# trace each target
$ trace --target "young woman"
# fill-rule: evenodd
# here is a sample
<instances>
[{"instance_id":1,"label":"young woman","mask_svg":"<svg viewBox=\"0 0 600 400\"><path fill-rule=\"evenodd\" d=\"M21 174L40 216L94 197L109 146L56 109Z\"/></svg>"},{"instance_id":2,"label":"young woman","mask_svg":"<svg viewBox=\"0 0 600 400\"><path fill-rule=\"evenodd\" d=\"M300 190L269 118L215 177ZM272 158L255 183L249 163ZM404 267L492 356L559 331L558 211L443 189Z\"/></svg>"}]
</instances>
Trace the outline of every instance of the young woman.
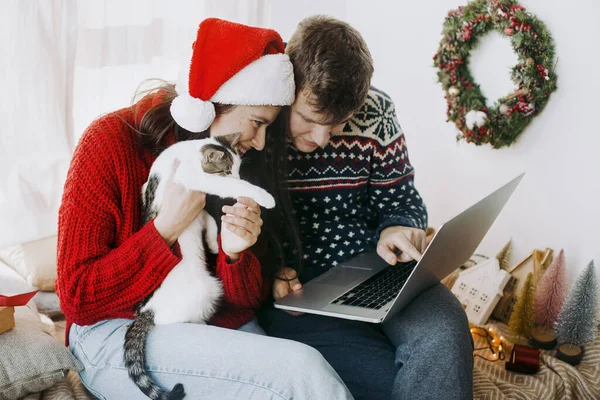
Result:
<instances>
[{"instance_id":1,"label":"young woman","mask_svg":"<svg viewBox=\"0 0 600 400\"><path fill-rule=\"evenodd\" d=\"M339 377L316 350L301 344L249 333L263 333L254 321L254 312L270 291L270 274L281 266L281 254L262 266L250 247L259 252L277 253L280 234L275 228L283 221L292 221L289 212L289 199L280 184L284 182L285 138L281 135L266 135L267 127L277 116L282 106L291 105L294 97L294 80L289 58L283 54L283 41L275 31L251 27L209 18L200 25L189 64L184 66L176 85L149 94L132 106L106 115L93 122L83 135L75 151L67 178L59 215L58 272L58 291L67 321L67 341L73 353L86 366L79 376L92 393L103 399L144 399L144 395L129 378L123 362L124 336L136 305L153 292L181 259L177 238L205 207L206 195L189 191L171 181L168 186L163 204L156 217L142 227L141 188L148 178L149 169L160 152L174 142L240 132L238 148L248 159L246 175L273 194L278 206L263 218L257 204L249 198L239 198L234 206L225 206L222 229L229 231L222 238L214 269L223 286L223 304L208 325L190 324L159 325L152 329L146 340L146 367L153 379L166 390L181 382L190 398L290 399L295 398L343 399L351 396ZM298 374L297 365L302 365L303 374Z\"/></svg>"}]
</instances>

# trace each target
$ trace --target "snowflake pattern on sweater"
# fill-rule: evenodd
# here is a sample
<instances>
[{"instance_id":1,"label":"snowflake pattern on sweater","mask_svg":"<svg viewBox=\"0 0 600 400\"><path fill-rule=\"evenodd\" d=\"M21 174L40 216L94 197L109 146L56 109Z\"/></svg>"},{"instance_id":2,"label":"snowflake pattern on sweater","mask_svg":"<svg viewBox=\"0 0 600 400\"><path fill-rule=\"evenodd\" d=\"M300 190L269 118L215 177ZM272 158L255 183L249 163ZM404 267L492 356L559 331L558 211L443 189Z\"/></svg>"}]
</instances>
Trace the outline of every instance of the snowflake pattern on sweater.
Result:
<instances>
[{"instance_id":1,"label":"snowflake pattern on sweater","mask_svg":"<svg viewBox=\"0 0 600 400\"><path fill-rule=\"evenodd\" d=\"M288 181L296 217L299 225L304 254L304 267L300 278L305 281L320 275L333 266L355 255L375 248L381 231L387 227L400 225L423 229L427 227L427 211L422 199L414 185L414 170L409 161L404 135L397 119L393 101L383 92L372 87L362 108L344 128L341 134L333 136L327 146L310 153L303 153L288 145Z\"/></svg>"}]
</instances>

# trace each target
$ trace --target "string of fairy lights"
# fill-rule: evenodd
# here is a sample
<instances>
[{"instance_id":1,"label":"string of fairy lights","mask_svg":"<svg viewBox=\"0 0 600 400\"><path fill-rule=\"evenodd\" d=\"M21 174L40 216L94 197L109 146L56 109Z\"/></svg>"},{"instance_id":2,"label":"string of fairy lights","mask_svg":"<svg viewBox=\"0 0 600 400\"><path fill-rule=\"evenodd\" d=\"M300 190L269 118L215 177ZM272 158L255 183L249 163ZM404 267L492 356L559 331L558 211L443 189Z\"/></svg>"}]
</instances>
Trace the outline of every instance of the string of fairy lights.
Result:
<instances>
[{"instance_id":1,"label":"string of fairy lights","mask_svg":"<svg viewBox=\"0 0 600 400\"><path fill-rule=\"evenodd\" d=\"M486 341L486 346L475 348L472 356L481 358L487 361L493 362L505 359L506 355L505 351L506 343L505 339L502 335L498 335L496 331L492 328L486 328L474 326L471 326L470 331L473 336L477 336L482 338Z\"/></svg>"}]
</instances>

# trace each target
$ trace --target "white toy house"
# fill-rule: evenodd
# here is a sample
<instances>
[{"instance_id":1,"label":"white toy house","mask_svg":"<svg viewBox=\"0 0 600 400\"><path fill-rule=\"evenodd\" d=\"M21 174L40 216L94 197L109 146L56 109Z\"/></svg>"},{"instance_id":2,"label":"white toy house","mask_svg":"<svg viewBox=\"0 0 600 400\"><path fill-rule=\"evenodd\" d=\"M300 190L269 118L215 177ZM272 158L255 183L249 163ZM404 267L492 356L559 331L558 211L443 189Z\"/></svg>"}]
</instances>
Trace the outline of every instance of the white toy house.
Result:
<instances>
[{"instance_id":1,"label":"white toy house","mask_svg":"<svg viewBox=\"0 0 600 400\"><path fill-rule=\"evenodd\" d=\"M458 277L451 290L459 300L463 306L468 317L469 322L476 325L484 325L487 321L498 302L503 295L503 290L510 278L510 274L501 268L496 257L493 257L459 273Z\"/></svg>"}]
</instances>

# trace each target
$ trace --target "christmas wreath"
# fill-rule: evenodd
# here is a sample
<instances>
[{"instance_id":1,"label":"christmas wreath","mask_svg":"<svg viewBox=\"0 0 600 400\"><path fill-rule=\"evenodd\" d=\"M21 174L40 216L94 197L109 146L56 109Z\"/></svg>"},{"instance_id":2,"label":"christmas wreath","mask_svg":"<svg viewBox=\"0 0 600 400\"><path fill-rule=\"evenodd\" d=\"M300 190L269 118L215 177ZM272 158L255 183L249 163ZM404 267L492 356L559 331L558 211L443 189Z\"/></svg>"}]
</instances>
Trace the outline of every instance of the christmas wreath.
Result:
<instances>
[{"instance_id":1,"label":"christmas wreath","mask_svg":"<svg viewBox=\"0 0 600 400\"><path fill-rule=\"evenodd\" d=\"M544 24L514 0L476 0L463 7L450 11L444 22L441 42L438 50L433 58L434 64L438 69L438 78L446 92L448 122L453 120L460 131L456 139L479 145L488 143L497 148L511 145L533 118L541 112L548 101L550 94L557 88L556 83L557 77L553 70L554 46L551 36ZM468 61L471 50L477 46L477 40L492 29L499 31L503 35L509 37L520 62L512 68L511 77L518 89L499 100L493 107L487 108L485 97L469 72Z\"/></svg>"}]
</instances>

